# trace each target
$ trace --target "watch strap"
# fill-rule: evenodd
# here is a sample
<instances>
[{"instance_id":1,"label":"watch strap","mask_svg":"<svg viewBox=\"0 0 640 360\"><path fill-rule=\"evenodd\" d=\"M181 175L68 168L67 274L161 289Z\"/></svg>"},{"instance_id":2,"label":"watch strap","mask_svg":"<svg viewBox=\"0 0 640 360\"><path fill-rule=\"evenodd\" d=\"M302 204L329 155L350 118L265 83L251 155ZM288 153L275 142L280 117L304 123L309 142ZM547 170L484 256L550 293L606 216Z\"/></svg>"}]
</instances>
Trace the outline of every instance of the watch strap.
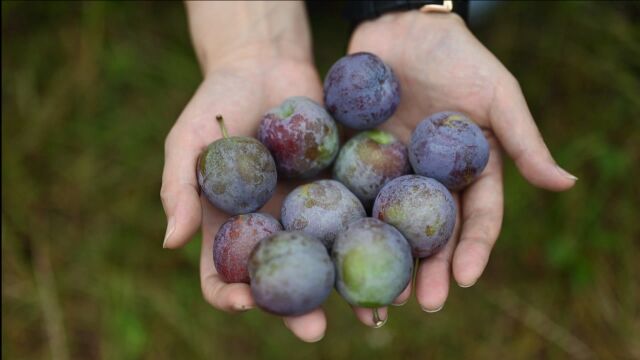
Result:
<instances>
[{"instance_id":1,"label":"watch strap","mask_svg":"<svg viewBox=\"0 0 640 360\"><path fill-rule=\"evenodd\" d=\"M442 5L444 1L426 0L371 0L365 1L349 0L345 8L345 15L354 27L361 22L376 18L388 12L401 11L406 11L419 9L426 5ZM460 16L467 22L469 0L454 0L452 11Z\"/></svg>"}]
</instances>

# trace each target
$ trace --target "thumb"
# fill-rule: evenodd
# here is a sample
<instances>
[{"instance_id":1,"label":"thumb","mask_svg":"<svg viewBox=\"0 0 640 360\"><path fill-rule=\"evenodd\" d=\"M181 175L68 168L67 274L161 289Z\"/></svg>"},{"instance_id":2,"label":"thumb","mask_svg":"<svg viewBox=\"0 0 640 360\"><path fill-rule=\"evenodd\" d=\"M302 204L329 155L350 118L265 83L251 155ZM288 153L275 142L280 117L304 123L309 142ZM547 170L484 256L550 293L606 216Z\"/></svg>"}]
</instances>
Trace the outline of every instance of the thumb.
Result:
<instances>
[{"instance_id":1,"label":"thumb","mask_svg":"<svg viewBox=\"0 0 640 360\"><path fill-rule=\"evenodd\" d=\"M490 108L490 116L492 127L505 150L515 162L520 172L529 182L538 187L554 191L561 191L569 189L574 185L577 178L556 164L549 151L540 133L533 120L519 85L513 76L509 75L506 80L499 83L496 88L494 98Z\"/></svg>"},{"instance_id":2,"label":"thumb","mask_svg":"<svg viewBox=\"0 0 640 360\"><path fill-rule=\"evenodd\" d=\"M162 179L161 198L167 218L167 227L163 247L168 248L177 248L187 243L200 226L202 212L198 192L199 187L195 176L196 163L200 150L195 145L196 141L189 141L189 137L172 130L165 143L165 162Z\"/></svg>"}]
</instances>

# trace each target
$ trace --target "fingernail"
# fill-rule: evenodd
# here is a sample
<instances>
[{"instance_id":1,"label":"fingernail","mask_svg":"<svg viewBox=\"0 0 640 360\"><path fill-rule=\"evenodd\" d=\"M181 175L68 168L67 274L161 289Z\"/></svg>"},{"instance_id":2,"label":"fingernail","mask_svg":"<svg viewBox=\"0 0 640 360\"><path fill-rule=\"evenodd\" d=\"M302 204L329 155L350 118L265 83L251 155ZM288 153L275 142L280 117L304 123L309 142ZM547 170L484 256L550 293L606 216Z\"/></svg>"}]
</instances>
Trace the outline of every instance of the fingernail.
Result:
<instances>
[{"instance_id":1,"label":"fingernail","mask_svg":"<svg viewBox=\"0 0 640 360\"><path fill-rule=\"evenodd\" d=\"M441 306L435 309L430 309L423 307L422 308L423 311L429 313L435 313L441 310L444 306L444 304L441 305Z\"/></svg>"},{"instance_id":2,"label":"fingernail","mask_svg":"<svg viewBox=\"0 0 640 360\"><path fill-rule=\"evenodd\" d=\"M401 303L393 303L390 305L398 307L405 305L408 301L408 299L403 302Z\"/></svg>"},{"instance_id":3,"label":"fingernail","mask_svg":"<svg viewBox=\"0 0 640 360\"><path fill-rule=\"evenodd\" d=\"M579 179L575 176L571 174L562 168L560 166L556 165L556 168L561 175L565 177L575 181Z\"/></svg>"},{"instance_id":4,"label":"fingernail","mask_svg":"<svg viewBox=\"0 0 640 360\"><path fill-rule=\"evenodd\" d=\"M325 333L322 333L320 336L314 339L306 340L306 341L310 343L314 343L319 341L323 339L325 335Z\"/></svg>"},{"instance_id":5,"label":"fingernail","mask_svg":"<svg viewBox=\"0 0 640 360\"><path fill-rule=\"evenodd\" d=\"M379 309L376 308L372 309L373 313L373 327L375 328L379 328L385 325L388 319L388 311L385 319L381 319L379 315L378 310Z\"/></svg>"},{"instance_id":6,"label":"fingernail","mask_svg":"<svg viewBox=\"0 0 640 360\"><path fill-rule=\"evenodd\" d=\"M475 285L475 284L477 280L469 284L464 284L458 283L458 286L462 288L468 288L474 285Z\"/></svg>"},{"instance_id":7,"label":"fingernail","mask_svg":"<svg viewBox=\"0 0 640 360\"><path fill-rule=\"evenodd\" d=\"M252 309L253 307L254 306L243 304L234 304L234 306L233 306L236 311L247 311Z\"/></svg>"},{"instance_id":8,"label":"fingernail","mask_svg":"<svg viewBox=\"0 0 640 360\"><path fill-rule=\"evenodd\" d=\"M163 243L163 248L166 248L166 245L168 240L171 236L173 233L175 229L175 221L173 217L169 218L167 227L166 232Z\"/></svg>"}]
</instances>

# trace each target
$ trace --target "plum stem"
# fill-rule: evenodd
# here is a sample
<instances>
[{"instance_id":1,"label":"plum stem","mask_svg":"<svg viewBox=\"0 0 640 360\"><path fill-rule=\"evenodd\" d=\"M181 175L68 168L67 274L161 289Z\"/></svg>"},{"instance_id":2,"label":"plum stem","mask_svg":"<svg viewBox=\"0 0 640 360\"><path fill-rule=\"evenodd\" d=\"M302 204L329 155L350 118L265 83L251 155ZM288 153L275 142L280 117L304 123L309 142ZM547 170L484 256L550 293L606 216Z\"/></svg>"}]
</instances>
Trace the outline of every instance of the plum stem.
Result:
<instances>
[{"instance_id":1,"label":"plum stem","mask_svg":"<svg viewBox=\"0 0 640 360\"><path fill-rule=\"evenodd\" d=\"M384 320L380 319L379 313L378 312L378 308L373 308L372 311L373 315L373 319L374 327L377 328L378 328L384 325L386 321L386 319Z\"/></svg>"},{"instance_id":2,"label":"plum stem","mask_svg":"<svg viewBox=\"0 0 640 360\"><path fill-rule=\"evenodd\" d=\"M224 138L228 138L228 133L226 127L224 123L224 119L223 119L222 115L218 114L217 116L216 114L216 120L217 120L221 130L223 137Z\"/></svg>"}]
</instances>

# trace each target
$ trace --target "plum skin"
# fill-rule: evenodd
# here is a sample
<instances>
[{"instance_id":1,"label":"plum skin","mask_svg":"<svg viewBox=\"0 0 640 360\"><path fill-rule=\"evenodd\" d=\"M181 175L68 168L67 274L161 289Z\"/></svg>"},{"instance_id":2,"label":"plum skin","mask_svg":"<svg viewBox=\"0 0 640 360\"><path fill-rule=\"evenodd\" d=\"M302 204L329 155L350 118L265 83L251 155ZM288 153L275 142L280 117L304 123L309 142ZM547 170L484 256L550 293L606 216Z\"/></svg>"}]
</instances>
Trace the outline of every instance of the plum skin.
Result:
<instances>
[{"instance_id":1,"label":"plum skin","mask_svg":"<svg viewBox=\"0 0 640 360\"><path fill-rule=\"evenodd\" d=\"M394 226L402 233L412 246L413 255L419 258L428 257L443 248L453 233L457 215L457 207L452 195L447 188L436 180L418 175L406 175L392 180L385 185L377 196L373 207L372 216Z\"/></svg>"},{"instance_id":2,"label":"plum skin","mask_svg":"<svg viewBox=\"0 0 640 360\"><path fill-rule=\"evenodd\" d=\"M228 283L250 283L248 268L249 255L257 243L266 237L283 229L280 223L270 215L262 213L251 213L233 216L223 223L215 236L213 246L213 255L215 268L223 280Z\"/></svg>"},{"instance_id":3,"label":"plum skin","mask_svg":"<svg viewBox=\"0 0 640 360\"><path fill-rule=\"evenodd\" d=\"M262 118L258 132L258 138L273 154L279 174L284 178L311 178L330 165L339 151L339 141L337 125L329 113L320 105L308 98L299 96L286 99L281 105L268 111Z\"/></svg>"},{"instance_id":4,"label":"plum skin","mask_svg":"<svg viewBox=\"0 0 640 360\"><path fill-rule=\"evenodd\" d=\"M327 108L335 120L348 127L359 130L371 129L387 120L396 110L400 101L400 85L391 68L377 56L371 53L361 52L342 57L329 70L324 81L324 101Z\"/></svg>"},{"instance_id":5,"label":"plum skin","mask_svg":"<svg viewBox=\"0 0 640 360\"><path fill-rule=\"evenodd\" d=\"M334 165L333 177L342 183L357 196L366 207L370 208L376 196L382 187L389 181L397 177L407 174L411 171L406 146L391 134L380 130L369 130L358 134L345 143L339 153Z\"/></svg>"},{"instance_id":6,"label":"plum skin","mask_svg":"<svg viewBox=\"0 0 640 360\"><path fill-rule=\"evenodd\" d=\"M413 261L410 245L400 232L392 226L373 218L364 218L355 221L348 225L346 229L337 236L332 252L332 256L336 269L336 289L348 303L352 305L371 308L376 308L388 305L404 290L411 279L413 267Z\"/></svg>"},{"instance_id":7,"label":"plum skin","mask_svg":"<svg viewBox=\"0 0 640 360\"><path fill-rule=\"evenodd\" d=\"M298 316L309 312L320 306L329 295L335 282L335 270L328 253L321 242L301 232L294 232L282 231L274 234L259 242L252 252L249 261L249 270L251 281L251 293L256 303L261 309L274 314L284 316Z\"/></svg>"},{"instance_id":8,"label":"plum skin","mask_svg":"<svg viewBox=\"0 0 640 360\"><path fill-rule=\"evenodd\" d=\"M257 140L249 137L226 137L217 140L210 144L201 154L198 160L197 177L200 188L208 200L217 208L231 215L243 214L253 212L262 207L271 197L275 190L277 182L277 174L275 162L271 155L265 146Z\"/></svg>"},{"instance_id":9,"label":"plum skin","mask_svg":"<svg viewBox=\"0 0 640 360\"><path fill-rule=\"evenodd\" d=\"M344 185L334 180L320 180L296 187L285 199L281 209L281 218L283 226L287 230L304 232L322 241L329 250L337 234L352 221L366 216L366 212L362 204L355 195L350 192Z\"/></svg>"},{"instance_id":10,"label":"plum skin","mask_svg":"<svg viewBox=\"0 0 640 360\"><path fill-rule=\"evenodd\" d=\"M476 124L463 114L449 111L434 114L422 120L413 132L409 148L409 158L414 171L418 174L436 179L448 188L454 191L461 190L475 180L487 165L489 157L489 145L482 131Z\"/></svg>"}]
</instances>

